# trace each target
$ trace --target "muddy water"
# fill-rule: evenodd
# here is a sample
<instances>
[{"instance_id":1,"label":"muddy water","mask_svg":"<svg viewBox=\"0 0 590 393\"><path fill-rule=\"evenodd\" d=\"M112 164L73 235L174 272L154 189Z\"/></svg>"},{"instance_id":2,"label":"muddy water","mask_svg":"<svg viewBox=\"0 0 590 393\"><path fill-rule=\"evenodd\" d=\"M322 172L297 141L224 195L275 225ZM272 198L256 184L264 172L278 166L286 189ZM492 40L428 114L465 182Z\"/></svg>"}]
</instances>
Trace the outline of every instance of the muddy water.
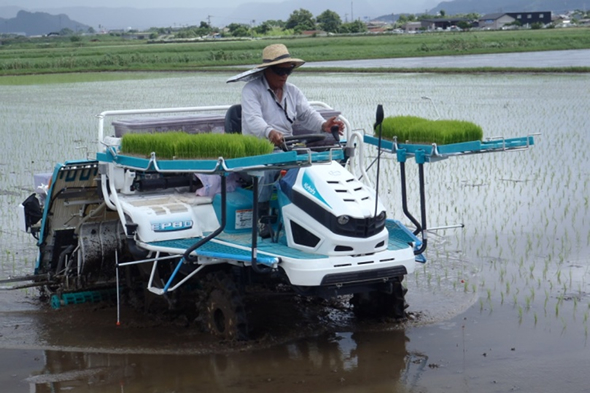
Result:
<instances>
[{"instance_id":1,"label":"muddy water","mask_svg":"<svg viewBox=\"0 0 590 393\"><path fill-rule=\"evenodd\" d=\"M485 136L518 136L540 131L535 148L529 151L454 158L427 166L428 221L431 226L465 223L465 228L431 232L427 263L406 280L412 320L400 326L390 322L358 323L345 304L319 304L272 298L257 305L258 334L252 342L240 345L216 342L198 332L188 321L178 318L146 316L123 308L120 326L116 326L116 307L106 304L77 305L55 311L37 301L35 291L0 292L0 382L6 392L144 392L247 391L430 392L585 391L588 348L590 222L587 114L590 110L589 77L585 75L451 76L425 75L352 75L295 76L291 77L311 98L330 102L359 127L370 128L376 103L384 104L386 115L401 114L469 120L483 126ZM83 147L94 150L96 112L116 108L176 106L237 102L240 86L223 84L228 75L161 78L151 82L133 81L45 86L3 87L0 132L9 148L0 159L0 195L2 276L31 272L35 257L34 240L17 231L13 207L32 191L32 174L49 170L56 161L85 156ZM386 176L383 188L393 216L401 218L397 166L386 156L382 167ZM415 167L409 164L410 211L418 212Z\"/></svg>"},{"instance_id":2,"label":"muddy water","mask_svg":"<svg viewBox=\"0 0 590 393\"><path fill-rule=\"evenodd\" d=\"M301 303L288 299L265 299L249 306L266 311L254 313L255 338L249 343L218 342L199 332L195 325L181 318L165 319L153 315L147 316L123 306L120 326L116 324L116 306L107 304L91 304L71 306L56 310L14 292L5 293L0 308L2 319L0 324L2 371L0 377L11 392L24 391L44 392L65 391L103 392L118 389L125 392L144 391L152 387L161 392L228 391L274 391L278 389L314 391L407 391L409 381L416 381L427 366L428 356L407 347L409 341L408 330L436 319L445 319L468 308L475 300L473 294L467 295L441 287L436 290L438 297L445 297L444 310L420 304L420 295L429 298L435 294L417 292L410 299L420 311L404 324L389 322L356 322L346 303L330 304Z\"/></svg>"}]
</instances>

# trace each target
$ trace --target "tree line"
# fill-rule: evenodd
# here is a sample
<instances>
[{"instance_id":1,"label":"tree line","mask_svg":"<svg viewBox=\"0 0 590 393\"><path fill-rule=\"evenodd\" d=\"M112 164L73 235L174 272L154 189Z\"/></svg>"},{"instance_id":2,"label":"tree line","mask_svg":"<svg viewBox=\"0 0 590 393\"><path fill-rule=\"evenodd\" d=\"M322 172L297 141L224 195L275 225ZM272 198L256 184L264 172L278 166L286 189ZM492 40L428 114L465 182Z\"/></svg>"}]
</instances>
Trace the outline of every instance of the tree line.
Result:
<instances>
[{"instance_id":1,"label":"tree line","mask_svg":"<svg viewBox=\"0 0 590 393\"><path fill-rule=\"evenodd\" d=\"M178 38L192 38L215 34L232 37L239 37L300 34L305 31L321 30L330 33L362 33L368 30L366 24L359 20L348 22L343 22L339 15L334 11L327 9L316 17L308 10L301 8L291 13L287 21L279 20L267 20L256 26L250 24L238 23L230 23L224 30L211 26L209 23L202 21L199 26L193 26L174 31L174 35ZM167 29L157 29L156 33L162 34Z\"/></svg>"},{"instance_id":2,"label":"tree line","mask_svg":"<svg viewBox=\"0 0 590 393\"><path fill-rule=\"evenodd\" d=\"M292 12L287 20L266 20L258 25L241 23L231 23L223 29L214 27L205 22L201 22L200 26L193 26L174 31L174 35L178 38L193 38L216 34L223 37L247 37L281 35L298 35L305 31L321 30L328 33L343 34L363 33L368 31L367 24L359 20L349 21L344 22L336 12L328 9L314 17L312 13L308 10L301 8ZM457 25L464 29L472 28L472 23L480 19L483 15L476 13L449 15L443 9L435 15L425 13L419 14L399 14L396 20L392 14L391 29L403 27L408 22L442 18L455 18L462 19ZM571 22L590 17L590 11L575 10ZM158 33L162 35L165 29L159 29ZM152 37L156 39L156 34Z\"/></svg>"},{"instance_id":3,"label":"tree line","mask_svg":"<svg viewBox=\"0 0 590 393\"><path fill-rule=\"evenodd\" d=\"M212 35L218 35L222 37L239 37L298 35L305 31L312 31L319 30L327 33L344 34L364 33L368 31L367 24L359 20L344 23L336 12L328 9L315 17L309 10L301 8L292 12L287 20L267 20L257 25L241 23L231 23L223 29L213 27L209 23L202 21L199 26L192 26L180 29L162 28L153 29L151 38L155 38L159 35L172 34L177 38L194 38ZM423 14L400 14L397 20L392 20L391 29L402 27L408 22L447 17L445 10L441 10L437 15ZM482 16L476 13L470 13L453 16L474 21ZM470 28L470 22L464 22L463 28Z\"/></svg>"}]
</instances>

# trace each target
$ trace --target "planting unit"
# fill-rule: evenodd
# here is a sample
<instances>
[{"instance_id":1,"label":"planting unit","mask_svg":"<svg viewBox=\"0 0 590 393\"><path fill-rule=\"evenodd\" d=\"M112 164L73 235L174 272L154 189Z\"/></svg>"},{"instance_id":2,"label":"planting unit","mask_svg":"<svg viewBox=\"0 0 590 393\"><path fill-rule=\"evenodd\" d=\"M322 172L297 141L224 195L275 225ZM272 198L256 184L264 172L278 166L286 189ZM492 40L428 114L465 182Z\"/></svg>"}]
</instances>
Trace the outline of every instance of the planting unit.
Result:
<instances>
[{"instance_id":1,"label":"planting unit","mask_svg":"<svg viewBox=\"0 0 590 393\"><path fill-rule=\"evenodd\" d=\"M94 159L74 161L56 165L46 195L29 197L20 207L24 228L38 239L39 253L34 275L22 278L49 291L56 306L110 298L115 287L117 296L149 308L155 299L162 299L168 308L186 310L197 318L206 331L226 339L247 339L249 332L244 297L251 291L274 293L280 290L300 295L324 298L351 295L350 302L356 315L398 318L405 317L403 277L414 272L417 263L426 263L424 253L427 243L423 164L451 156L522 149L533 145L533 137L484 142L478 141L443 146L399 144L353 130L345 119L345 139L311 148L304 143L318 136L300 135L283 151L259 156L162 159L154 152L147 156L122 154L120 148L123 134L147 131L148 121L114 121L115 126L124 125L111 136L105 136L104 119L132 115L197 112L191 117L181 117L182 123L194 133L212 131L218 132L228 106L210 107L102 112L99 116L98 151ZM395 153L400 164L402 179L401 189L404 212L416 228L410 230L399 221L390 219L375 189L359 181L368 179L364 167L364 149L375 149L381 154ZM420 168L420 218L414 218L407 209L405 167L407 157L414 157ZM269 216L259 217L257 198L260 176L267 170L279 171ZM194 195L205 179L218 183L219 193ZM164 132L173 130L178 118L169 116L157 118L157 127ZM271 238L260 238L256 224L260 217L272 227ZM331 115L333 111L324 103L313 103ZM384 119L378 110L377 125ZM235 178L241 179L236 189Z\"/></svg>"}]
</instances>

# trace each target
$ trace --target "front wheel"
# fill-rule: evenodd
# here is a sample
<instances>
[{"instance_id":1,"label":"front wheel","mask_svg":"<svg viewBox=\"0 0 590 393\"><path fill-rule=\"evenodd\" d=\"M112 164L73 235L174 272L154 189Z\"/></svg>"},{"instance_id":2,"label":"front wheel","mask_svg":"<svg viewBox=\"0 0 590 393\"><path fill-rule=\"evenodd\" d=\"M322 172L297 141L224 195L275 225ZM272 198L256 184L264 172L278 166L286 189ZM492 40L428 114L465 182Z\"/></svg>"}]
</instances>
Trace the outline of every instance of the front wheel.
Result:
<instances>
[{"instance_id":1,"label":"front wheel","mask_svg":"<svg viewBox=\"0 0 590 393\"><path fill-rule=\"evenodd\" d=\"M405 295L408 290L402 286L402 277L396 279L392 282L391 291L375 291L367 293L355 293L350 302L352 306L355 316L360 319L381 318L392 318L398 320L405 320L407 317L405 310L408 306L405 300Z\"/></svg>"},{"instance_id":2,"label":"front wheel","mask_svg":"<svg viewBox=\"0 0 590 393\"><path fill-rule=\"evenodd\" d=\"M218 271L207 274L201 282L201 288L197 302L198 319L204 331L222 339L229 340L248 340L248 326L245 308L237 286L231 275L222 271Z\"/></svg>"}]
</instances>

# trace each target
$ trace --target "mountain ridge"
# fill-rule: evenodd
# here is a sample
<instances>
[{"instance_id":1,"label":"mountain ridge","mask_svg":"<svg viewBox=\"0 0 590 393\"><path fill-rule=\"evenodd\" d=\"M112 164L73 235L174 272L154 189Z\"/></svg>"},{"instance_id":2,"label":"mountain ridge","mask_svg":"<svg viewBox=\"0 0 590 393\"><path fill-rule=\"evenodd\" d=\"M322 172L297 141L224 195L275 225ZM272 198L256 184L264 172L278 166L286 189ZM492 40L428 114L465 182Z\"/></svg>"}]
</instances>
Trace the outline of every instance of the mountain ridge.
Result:
<instances>
[{"instance_id":1,"label":"mountain ridge","mask_svg":"<svg viewBox=\"0 0 590 393\"><path fill-rule=\"evenodd\" d=\"M75 31L86 31L91 27L71 19L68 15L64 14L53 15L43 12L31 12L23 10L19 10L14 18L0 19L0 33L8 33L32 35L46 35L53 32L58 32L66 28Z\"/></svg>"},{"instance_id":2,"label":"mountain ridge","mask_svg":"<svg viewBox=\"0 0 590 393\"><path fill-rule=\"evenodd\" d=\"M550 11L554 13L559 14L569 11L586 8L586 4L590 5L590 1L586 0L496 0L493 2L482 2L478 0L455 0L451 1L443 1L431 10L431 14L444 10L447 15L460 14L465 14L475 12L481 14L509 12L544 11Z\"/></svg>"}]
</instances>

